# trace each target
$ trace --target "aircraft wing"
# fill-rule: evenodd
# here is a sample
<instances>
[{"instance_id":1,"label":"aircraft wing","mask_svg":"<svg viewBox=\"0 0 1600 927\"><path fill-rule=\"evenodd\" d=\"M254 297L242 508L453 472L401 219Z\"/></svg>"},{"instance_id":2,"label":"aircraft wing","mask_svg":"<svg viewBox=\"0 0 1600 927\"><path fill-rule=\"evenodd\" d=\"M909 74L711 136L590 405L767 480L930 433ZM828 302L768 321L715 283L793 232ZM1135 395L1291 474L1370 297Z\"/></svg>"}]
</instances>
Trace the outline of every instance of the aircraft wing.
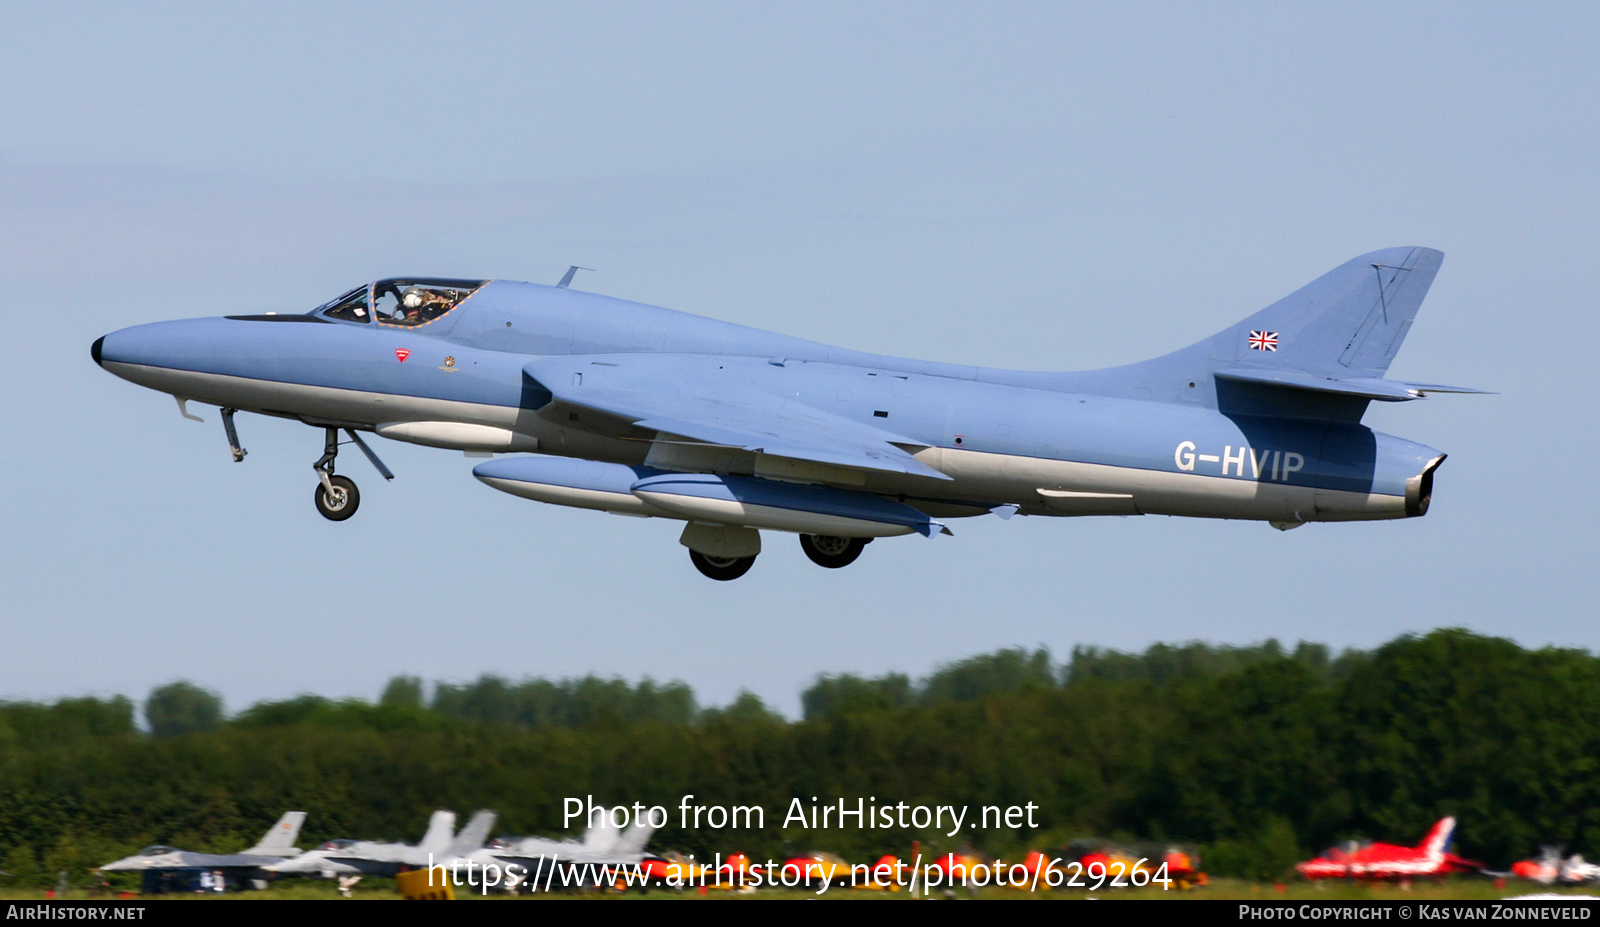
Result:
<instances>
[{"instance_id":1,"label":"aircraft wing","mask_svg":"<svg viewBox=\"0 0 1600 927\"><path fill-rule=\"evenodd\" d=\"M783 366L758 358L660 354L560 357L544 358L524 366L524 374L551 396L556 408L541 407L541 414L583 411L643 430L761 454L854 469L909 474L944 480L950 477L917 461L908 450L926 447L926 443L816 409L794 398Z\"/></svg>"}]
</instances>

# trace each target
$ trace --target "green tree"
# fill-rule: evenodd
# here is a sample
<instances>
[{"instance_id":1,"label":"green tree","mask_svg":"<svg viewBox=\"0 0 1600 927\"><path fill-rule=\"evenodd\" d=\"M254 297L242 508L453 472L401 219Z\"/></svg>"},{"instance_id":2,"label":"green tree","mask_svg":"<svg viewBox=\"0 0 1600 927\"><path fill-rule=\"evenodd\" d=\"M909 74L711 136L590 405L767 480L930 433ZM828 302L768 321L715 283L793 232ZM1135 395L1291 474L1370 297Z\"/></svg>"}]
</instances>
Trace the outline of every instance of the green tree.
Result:
<instances>
[{"instance_id":1,"label":"green tree","mask_svg":"<svg viewBox=\"0 0 1600 927\"><path fill-rule=\"evenodd\" d=\"M747 690L741 690L736 699L725 708L717 709L709 709L702 714L705 720L723 719L736 723L760 723L781 725L786 722L782 716L768 708L759 696Z\"/></svg>"},{"instance_id":2,"label":"green tree","mask_svg":"<svg viewBox=\"0 0 1600 927\"><path fill-rule=\"evenodd\" d=\"M1408 635L1385 645L1349 677L1337 701L1339 714L1338 769L1357 803L1340 837L1363 835L1400 842L1414 842L1440 817L1455 815L1462 855L1497 862L1529 853L1541 842L1558 842L1590 852L1600 831L1600 703L1600 660L1583 651L1552 648L1530 651L1509 640L1482 636L1463 629L1440 629L1421 637Z\"/></svg>"},{"instance_id":3,"label":"green tree","mask_svg":"<svg viewBox=\"0 0 1600 927\"><path fill-rule=\"evenodd\" d=\"M380 705L404 708L423 708L423 681L417 676L399 675L390 679L382 693L380 700Z\"/></svg>"},{"instance_id":4,"label":"green tree","mask_svg":"<svg viewBox=\"0 0 1600 927\"><path fill-rule=\"evenodd\" d=\"M219 695L187 681L179 680L156 688L151 693L144 706L146 720L153 734L164 737L193 732L214 730L222 722L223 704Z\"/></svg>"},{"instance_id":5,"label":"green tree","mask_svg":"<svg viewBox=\"0 0 1600 927\"><path fill-rule=\"evenodd\" d=\"M927 704L945 700L974 701L993 693L1014 691L1029 687L1054 688L1056 674L1048 650L1042 648L1031 653L1023 648L1010 648L942 665L923 682L922 701Z\"/></svg>"},{"instance_id":6,"label":"green tree","mask_svg":"<svg viewBox=\"0 0 1600 927\"><path fill-rule=\"evenodd\" d=\"M1220 841L1207 847L1201 863L1210 874L1263 881L1284 879L1293 873L1293 866L1303 856L1290 823L1282 817L1273 816L1268 818L1261 828L1239 839Z\"/></svg>"},{"instance_id":7,"label":"green tree","mask_svg":"<svg viewBox=\"0 0 1600 927\"><path fill-rule=\"evenodd\" d=\"M915 697L910 679L905 674L893 673L881 677L865 678L850 674L820 675L811 686L803 691L801 699L804 719L812 719L898 708L913 704Z\"/></svg>"},{"instance_id":8,"label":"green tree","mask_svg":"<svg viewBox=\"0 0 1600 927\"><path fill-rule=\"evenodd\" d=\"M27 847L14 847L0 859L0 870L10 874L4 883L9 887L31 890L43 886L45 879L45 873L34 851Z\"/></svg>"}]
</instances>

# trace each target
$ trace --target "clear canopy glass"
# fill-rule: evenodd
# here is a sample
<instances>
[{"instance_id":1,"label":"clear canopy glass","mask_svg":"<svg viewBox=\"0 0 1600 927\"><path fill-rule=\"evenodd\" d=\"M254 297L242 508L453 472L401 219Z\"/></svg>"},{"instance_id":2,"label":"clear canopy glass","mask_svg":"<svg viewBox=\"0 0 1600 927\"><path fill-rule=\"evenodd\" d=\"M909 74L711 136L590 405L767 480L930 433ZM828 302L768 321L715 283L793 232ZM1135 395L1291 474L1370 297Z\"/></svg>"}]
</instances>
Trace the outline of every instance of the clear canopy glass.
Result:
<instances>
[{"instance_id":1,"label":"clear canopy glass","mask_svg":"<svg viewBox=\"0 0 1600 927\"><path fill-rule=\"evenodd\" d=\"M445 278L389 278L356 288L314 310L327 318L360 323L376 322L381 325L404 327L416 327L428 324L443 316L472 295L488 281Z\"/></svg>"}]
</instances>

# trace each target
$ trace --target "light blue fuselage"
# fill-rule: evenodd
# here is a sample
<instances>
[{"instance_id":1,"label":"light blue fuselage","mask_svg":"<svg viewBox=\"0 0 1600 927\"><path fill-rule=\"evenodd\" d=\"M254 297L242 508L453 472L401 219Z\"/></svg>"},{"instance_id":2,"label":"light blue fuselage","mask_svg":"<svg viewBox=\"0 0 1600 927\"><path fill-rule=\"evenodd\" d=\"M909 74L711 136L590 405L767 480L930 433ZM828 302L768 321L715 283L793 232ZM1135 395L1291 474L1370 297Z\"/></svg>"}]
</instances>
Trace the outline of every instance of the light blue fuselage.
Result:
<instances>
[{"instance_id":1,"label":"light blue fuselage","mask_svg":"<svg viewBox=\"0 0 1600 927\"><path fill-rule=\"evenodd\" d=\"M532 283L492 281L435 321L417 328L289 315L162 322L117 331L96 344L97 360L122 378L190 400L463 449L521 450L670 471L744 474L892 497L936 517L981 514L1004 504L1033 515L1160 514L1268 520L1286 526L1312 521L1396 518L1425 512L1440 452L1359 425L1365 398L1310 417L1275 389L1223 381L1190 364L1160 362L1079 373L1018 372L866 354L628 301ZM897 436L919 464L945 475L852 468L814 460L789 467L762 465L762 451L673 438L582 407L582 389L614 386L646 393L681 391L687 402L723 396L756 397L756 405L844 419ZM509 434L499 446L480 436L452 442L447 424L483 426L483 435ZM408 432L404 423L431 423Z\"/></svg>"}]
</instances>

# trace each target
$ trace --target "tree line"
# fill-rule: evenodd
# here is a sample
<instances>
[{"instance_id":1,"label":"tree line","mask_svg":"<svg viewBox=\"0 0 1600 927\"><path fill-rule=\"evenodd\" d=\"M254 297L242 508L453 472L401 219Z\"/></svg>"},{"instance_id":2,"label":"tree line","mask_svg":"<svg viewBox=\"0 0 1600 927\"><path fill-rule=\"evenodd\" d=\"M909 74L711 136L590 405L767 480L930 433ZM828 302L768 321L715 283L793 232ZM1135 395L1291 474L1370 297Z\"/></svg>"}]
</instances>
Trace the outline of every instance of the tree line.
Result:
<instances>
[{"instance_id":1,"label":"tree line","mask_svg":"<svg viewBox=\"0 0 1600 927\"><path fill-rule=\"evenodd\" d=\"M1010 854L1090 837L1196 845L1211 872L1269 879L1336 841L1366 837L1412 845L1439 816L1457 815L1459 853L1500 867L1549 843L1600 855L1600 658L1580 649L1525 649L1510 641L1448 629L1335 655L1322 645L1158 645L1138 654L1079 647L1059 664L1044 650L1007 649L942 666L926 677L824 675L802 692L803 718L790 722L747 692L727 706L701 707L687 684L594 678L512 681L493 676L427 689L418 677L396 676L376 702L305 697L256 704L228 717L218 696L186 681L157 688L143 703L143 730L127 697L0 704L0 867L18 883L42 884L156 843L231 853L251 844L284 809L309 811L302 847L338 836L415 842L433 808L496 809L505 834L560 833L563 798L662 806L672 813L651 847L768 856L825 849L855 859L922 846ZM1039 805L1038 827L945 835L931 828L801 830L780 823L791 798L915 805ZM676 807L687 793L699 803L764 807L765 828L717 831L680 827Z\"/></svg>"}]
</instances>

